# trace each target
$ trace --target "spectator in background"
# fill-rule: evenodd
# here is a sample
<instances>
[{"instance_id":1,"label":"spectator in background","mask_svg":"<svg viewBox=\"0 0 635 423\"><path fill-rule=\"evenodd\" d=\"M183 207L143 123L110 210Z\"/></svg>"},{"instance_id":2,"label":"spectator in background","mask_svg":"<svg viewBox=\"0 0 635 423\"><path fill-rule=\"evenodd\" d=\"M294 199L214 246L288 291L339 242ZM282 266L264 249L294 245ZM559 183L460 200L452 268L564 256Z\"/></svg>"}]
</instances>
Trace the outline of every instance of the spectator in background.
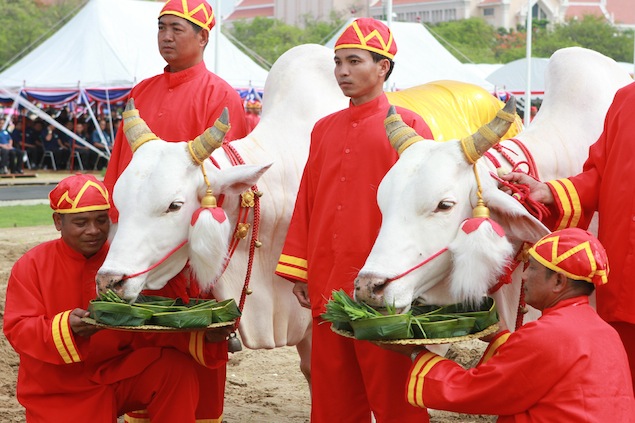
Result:
<instances>
[{"instance_id":1,"label":"spectator in background","mask_svg":"<svg viewBox=\"0 0 635 423\"><path fill-rule=\"evenodd\" d=\"M107 121L102 117L99 121L99 129L95 128L91 134L90 142L93 146L108 155L112 149L112 137L110 132L107 128ZM93 152L93 160L91 166L99 170L102 170L107 161L102 157ZM100 130L103 135L103 142L100 136Z\"/></svg>"},{"instance_id":2,"label":"spectator in background","mask_svg":"<svg viewBox=\"0 0 635 423\"><path fill-rule=\"evenodd\" d=\"M70 150L79 153L80 158L82 167L86 169L90 168L89 163L93 160L92 157L94 153L92 150L85 145L72 138L71 139L71 143L72 149ZM88 144L89 143L86 128L86 123L77 120L74 133ZM73 170L80 168L75 156L71 156L69 163L69 169L72 163Z\"/></svg>"},{"instance_id":3,"label":"spectator in background","mask_svg":"<svg viewBox=\"0 0 635 423\"><path fill-rule=\"evenodd\" d=\"M52 152L56 169L65 169L67 165L70 155L70 138L68 135L57 129L51 124L49 124L43 138L43 146L45 152ZM72 130L72 121L68 121L66 124L67 129ZM44 160L41 164L44 165Z\"/></svg>"},{"instance_id":4,"label":"spectator in background","mask_svg":"<svg viewBox=\"0 0 635 423\"><path fill-rule=\"evenodd\" d=\"M6 118L0 117L0 173L3 174L9 173L13 174L17 173L19 174L23 173L22 167L23 165L23 151L20 149L15 147L9 130L4 128L6 122Z\"/></svg>"},{"instance_id":5,"label":"spectator in background","mask_svg":"<svg viewBox=\"0 0 635 423\"><path fill-rule=\"evenodd\" d=\"M31 168L36 168L41 159L43 152L41 141L39 141L35 135L34 124L32 120L24 116L20 116L17 120L14 128L11 134L14 146L15 146L26 152ZM42 129L40 125L40 131Z\"/></svg>"}]
</instances>

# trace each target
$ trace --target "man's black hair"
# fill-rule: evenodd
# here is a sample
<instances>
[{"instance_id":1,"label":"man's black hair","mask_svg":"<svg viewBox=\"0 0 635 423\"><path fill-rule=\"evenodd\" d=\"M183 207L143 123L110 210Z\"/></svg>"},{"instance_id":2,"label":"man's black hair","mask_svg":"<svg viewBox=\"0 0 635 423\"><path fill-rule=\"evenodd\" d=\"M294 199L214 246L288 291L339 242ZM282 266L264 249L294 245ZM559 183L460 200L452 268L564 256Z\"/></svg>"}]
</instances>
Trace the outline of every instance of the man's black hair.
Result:
<instances>
[{"instance_id":1,"label":"man's black hair","mask_svg":"<svg viewBox=\"0 0 635 423\"><path fill-rule=\"evenodd\" d=\"M385 59L389 61L390 65L389 71L387 73L384 80L388 80L394 68L394 61L391 59L385 56L375 52L369 51L372 57L374 62L377 63L380 61Z\"/></svg>"},{"instance_id":2,"label":"man's black hair","mask_svg":"<svg viewBox=\"0 0 635 423\"><path fill-rule=\"evenodd\" d=\"M595 284L582 280L578 280L570 278L567 278L571 286L578 292L582 295L590 295L594 292L595 288ZM546 273L546 277L547 279L557 272L549 268L545 267Z\"/></svg>"}]
</instances>

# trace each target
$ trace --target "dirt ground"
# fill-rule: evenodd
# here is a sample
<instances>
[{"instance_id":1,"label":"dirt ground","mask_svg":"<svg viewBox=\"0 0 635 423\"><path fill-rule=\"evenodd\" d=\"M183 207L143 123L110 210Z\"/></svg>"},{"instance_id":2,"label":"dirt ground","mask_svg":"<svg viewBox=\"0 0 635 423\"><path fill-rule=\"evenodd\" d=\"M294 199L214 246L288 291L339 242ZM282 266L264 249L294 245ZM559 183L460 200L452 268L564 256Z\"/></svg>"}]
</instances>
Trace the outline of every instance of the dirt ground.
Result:
<instances>
[{"instance_id":1,"label":"dirt ground","mask_svg":"<svg viewBox=\"0 0 635 423\"><path fill-rule=\"evenodd\" d=\"M294 348L286 347L273 350L245 350L232 355L228 364L225 406L225 419L227 423L302 423L309 422L310 410L310 398L307 385L299 369L299 359ZM58 237L52 225L39 227L0 229L0 317L3 315L7 282L12 265L24 252L41 242ZM24 413L15 396L16 381L19 359L4 336L0 336L0 423L17 422L24 422ZM484 344L479 341L455 344L448 355L467 366L473 365L480 355ZM486 416L469 416L431 410L431 421L435 423L477 423L492 422L493 418Z\"/></svg>"}]
</instances>

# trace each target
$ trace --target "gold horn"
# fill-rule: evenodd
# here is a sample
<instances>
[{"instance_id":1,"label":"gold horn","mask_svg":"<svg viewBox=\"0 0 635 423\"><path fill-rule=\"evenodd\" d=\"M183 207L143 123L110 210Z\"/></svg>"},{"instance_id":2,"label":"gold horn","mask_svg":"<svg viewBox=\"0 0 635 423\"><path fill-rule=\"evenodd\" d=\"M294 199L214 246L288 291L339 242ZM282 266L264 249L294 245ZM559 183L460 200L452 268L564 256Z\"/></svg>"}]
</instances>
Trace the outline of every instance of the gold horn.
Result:
<instances>
[{"instance_id":1,"label":"gold horn","mask_svg":"<svg viewBox=\"0 0 635 423\"><path fill-rule=\"evenodd\" d=\"M488 150L499 142L503 136L509 129L511 125L515 121L516 99L512 96L505 105L503 109L499 110L493 120L479 128L476 133L462 139L461 140L462 149L466 158L469 163L474 164Z\"/></svg>"},{"instance_id":2,"label":"gold horn","mask_svg":"<svg viewBox=\"0 0 635 423\"><path fill-rule=\"evenodd\" d=\"M124 111L122 115L124 122L124 131L132 151L134 153L140 146L149 141L159 139L149 128L143 119L140 118L139 111L135 108L134 101L131 97L127 103Z\"/></svg>"},{"instance_id":3,"label":"gold horn","mask_svg":"<svg viewBox=\"0 0 635 423\"><path fill-rule=\"evenodd\" d=\"M197 165L202 164L212 153L216 149L222 146L223 141L225 134L230 130L228 109L224 108L221 116L217 119L212 127L207 129L204 133L198 136L192 141L188 141L188 148L193 162Z\"/></svg>"},{"instance_id":4,"label":"gold horn","mask_svg":"<svg viewBox=\"0 0 635 423\"><path fill-rule=\"evenodd\" d=\"M421 136L417 134L415 130L409 126L404 122L399 114L397 114L394 106L390 106L386 119L384 121L384 127L385 125L387 135L391 144L400 156L404 150L414 143L423 140Z\"/></svg>"}]
</instances>

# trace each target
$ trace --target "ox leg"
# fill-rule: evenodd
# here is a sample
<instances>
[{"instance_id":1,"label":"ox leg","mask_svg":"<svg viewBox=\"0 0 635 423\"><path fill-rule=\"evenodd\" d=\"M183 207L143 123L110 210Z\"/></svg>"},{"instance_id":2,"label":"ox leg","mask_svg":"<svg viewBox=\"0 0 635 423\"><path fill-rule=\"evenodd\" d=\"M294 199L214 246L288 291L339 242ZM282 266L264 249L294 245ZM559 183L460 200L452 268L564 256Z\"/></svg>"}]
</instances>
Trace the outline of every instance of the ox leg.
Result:
<instances>
[{"instance_id":1,"label":"ox leg","mask_svg":"<svg viewBox=\"0 0 635 423\"><path fill-rule=\"evenodd\" d=\"M311 356L312 334L312 327L310 324L303 338L296 346L296 348L300 357L300 369L307 381L310 389L311 389Z\"/></svg>"}]
</instances>

